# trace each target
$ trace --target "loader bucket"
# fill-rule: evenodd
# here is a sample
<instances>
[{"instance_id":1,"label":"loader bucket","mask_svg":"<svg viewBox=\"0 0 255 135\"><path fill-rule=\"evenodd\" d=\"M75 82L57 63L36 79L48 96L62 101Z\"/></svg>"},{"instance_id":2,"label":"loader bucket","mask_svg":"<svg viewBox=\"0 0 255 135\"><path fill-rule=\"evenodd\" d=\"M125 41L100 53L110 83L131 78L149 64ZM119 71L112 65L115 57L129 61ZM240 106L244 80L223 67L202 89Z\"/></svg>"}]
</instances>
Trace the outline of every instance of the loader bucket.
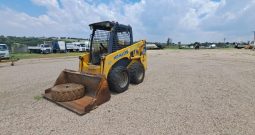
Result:
<instances>
[{"instance_id":1,"label":"loader bucket","mask_svg":"<svg viewBox=\"0 0 255 135\"><path fill-rule=\"evenodd\" d=\"M86 114L87 113L91 110L104 103L110 100L110 94L107 81L104 76L100 75L92 75L75 71L65 69L65 70L61 72L61 73L57 79L53 87L51 88L46 89L44 95L43 93L43 97L53 102L70 110L80 115ZM57 85L66 84L68 83L73 83L83 85L85 88L85 95L82 97L76 100L64 102L58 102L52 99L52 88Z\"/></svg>"}]
</instances>

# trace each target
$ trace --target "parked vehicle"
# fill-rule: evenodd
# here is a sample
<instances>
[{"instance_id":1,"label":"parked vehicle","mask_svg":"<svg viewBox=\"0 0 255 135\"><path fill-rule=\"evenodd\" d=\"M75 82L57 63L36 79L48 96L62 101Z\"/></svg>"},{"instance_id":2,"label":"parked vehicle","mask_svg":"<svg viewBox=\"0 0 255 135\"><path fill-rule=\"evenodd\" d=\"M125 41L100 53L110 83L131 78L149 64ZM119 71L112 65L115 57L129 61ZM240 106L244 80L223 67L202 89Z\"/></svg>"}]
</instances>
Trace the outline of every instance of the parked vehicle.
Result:
<instances>
[{"instance_id":1,"label":"parked vehicle","mask_svg":"<svg viewBox=\"0 0 255 135\"><path fill-rule=\"evenodd\" d=\"M241 49L245 47L245 45L248 45L244 43L235 43L235 44L234 48L239 49Z\"/></svg>"},{"instance_id":2,"label":"parked vehicle","mask_svg":"<svg viewBox=\"0 0 255 135\"><path fill-rule=\"evenodd\" d=\"M79 52L82 52L89 51L90 47L89 44L90 44L88 40L81 42L80 45L77 45L79 49Z\"/></svg>"},{"instance_id":3,"label":"parked vehicle","mask_svg":"<svg viewBox=\"0 0 255 135\"><path fill-rule=\"evenodd\" d=\"M81 44L78 42L74 42L72 43L68 43L66 44L66 48L68 52L75 52L79 51L79 46L77 46Z\"/></svg>"},{"instance_id":4,"label":"parked vehicle","mask_svg":"<svg viewBox=\"0 0 255 135\"><path fill-rule=\"evenodd\" d=\"M4 59L9 59L10 57L10 53L7 45L5 44L0 44L0 61Z\"/></svg>"},{"instance_id":5,"label":"parked vehicle","mask_svg":"<svg viewBox=\"0 0 255 135\"><path fill-rule=\"evenodd\" d=\"M66 46L68 52L79 52L77 51L82 52L89 51L89 43L90 45L89 41L85 40L87 41L79 42L77 42L67 43Z\"/></svg>"},{"instance_id":6,"label":"parked vehicle","mask_svg":"<svg viewBox=\"0 0 255 135\"><path fill-rule=\"evenodd\" d=\"M48 54L52 52L52 49L50 45L48 44L41 44L37 46L28 46L28 49L30 53L37 53Z\"/></svg>"},{"instance_id":7,"label":"parked vehicle","mask_svg":"<svg viewBox=\"0 0 255 135\"><path fill-rule=\"evenodd\" d=\"M254 47L255 47L255 42L253 41L252 41L248 44L250 45Z\"/></svg>"},{"instance_id":8,"label":"parked vehicle","mask_svg":"<svg viewBox=\"0 0 255 135\"><path fill-rule=\"evenodd\" d=\"M66 50L66 45L64 41L59 41L55 42L52 42L52 49L53 53L57 53L59 52L62 53L60 52L65 53L67 49Z\"/></svg>"},{"instance_id":9,"label":"parked vehicle","mask_svg":"<svg viewBox=\"0 0 255 135\"><path fill-rule=\"evenodd\" d=\"M216 47L216 44L211 44L211 46L210 44L208 48L213 49L217 48Z\"/></svg>"},{"instance_id":10,"label":"parked vehicle","mask_svg":"<svg viewBox=\"0 0 255 135\"><path fill-rule=\"evenodd\" d=\"M147 43L146 45L146 49L161 49L155 44L151 43Z\"/></svg>"}]
</instances>

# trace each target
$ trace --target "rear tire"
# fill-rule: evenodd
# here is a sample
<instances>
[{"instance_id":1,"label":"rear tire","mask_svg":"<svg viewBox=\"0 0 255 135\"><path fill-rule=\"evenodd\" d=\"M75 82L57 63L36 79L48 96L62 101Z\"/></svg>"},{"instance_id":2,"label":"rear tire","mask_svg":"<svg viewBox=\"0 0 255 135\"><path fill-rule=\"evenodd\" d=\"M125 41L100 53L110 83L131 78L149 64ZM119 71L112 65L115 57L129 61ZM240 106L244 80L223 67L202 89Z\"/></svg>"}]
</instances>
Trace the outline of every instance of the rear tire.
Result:
<instances>
[{"instance_id":1,"label":"rear tire","mask_svg":"<svg viewBox=\"0 0 255 135\"><path fill-rule=\"evenodd\" d=\"M130 82L133 84L138 84L143 82L145 75L145 70L143 66L140 62L134 62L129 68L130 78Z\"/></svg>"},{"instance_id":2,"label":"rear tire","mask_svg":"<svg viewBox=\"0 0 255 135\"><path fill-rule=\"evenodd\" d=\"M114 68L110 71L108 78L108 82L110 90L114 92L121 93L127 90L129 86L130 80L129 73L126 67L120 66L116 67L112 67Z\"/></svg>"}]
</instances>

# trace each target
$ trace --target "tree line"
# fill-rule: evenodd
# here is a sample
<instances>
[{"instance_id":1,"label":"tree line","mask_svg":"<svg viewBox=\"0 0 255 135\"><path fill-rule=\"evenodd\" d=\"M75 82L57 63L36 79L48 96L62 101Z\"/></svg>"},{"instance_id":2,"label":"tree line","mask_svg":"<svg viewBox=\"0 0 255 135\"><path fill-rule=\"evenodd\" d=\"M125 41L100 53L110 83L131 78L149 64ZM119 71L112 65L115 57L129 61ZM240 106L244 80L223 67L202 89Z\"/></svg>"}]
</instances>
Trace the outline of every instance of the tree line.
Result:
<instances>
[{"instance_id":1,"label":"tree line","mask_svg":"<svg viewBox=\"0 0 255 135\"><path fill-rule=\"evenodd\" d=\"M48 38L42 39L44 38L30 37L24 37L8 36L0 36L0 43L4 44L8 44L6 45L11 46L15 44L22 44L31 46L35 46L35 45L44 43L44 41L53 41L53 39L52 38Z\"/></svg>"},{"instance_id":2,"label":"tree line","mask_svg":"<svg viewBox=\"0 0 255 135\"><path fill-rule=\"evenodd\" d=\"M23 37L9 36L5 36L1 35L0 38L0 44L7 44L8 46L12 46L18 44L30 46L35 46L39 44L43 44L45 42L50 42L54 41L63 40L67 42L77 41L78 40L83 40L80 38L71 38L67 37L67 38L62 37L59 39L55 37Z\"/></svg>"}]
</instances>

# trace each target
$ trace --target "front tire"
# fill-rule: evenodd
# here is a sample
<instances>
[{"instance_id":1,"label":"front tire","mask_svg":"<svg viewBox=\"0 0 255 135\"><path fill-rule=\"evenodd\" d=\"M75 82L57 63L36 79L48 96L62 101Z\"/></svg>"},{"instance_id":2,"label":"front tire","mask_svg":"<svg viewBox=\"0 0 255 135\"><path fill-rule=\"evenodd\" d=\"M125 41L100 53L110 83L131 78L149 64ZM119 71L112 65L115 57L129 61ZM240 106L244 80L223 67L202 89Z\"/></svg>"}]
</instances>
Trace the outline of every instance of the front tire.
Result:
<instances>
[{"instance_id":1,"label":"front tire","mask_svg":"<svg viewBox=\"0 0 255 135\"><path fill-rule=\"evenodd\" d=\"M113 68L110 72L108 78L108 82L110 90L114 92L121 93L127 90L129 86L130 80L129 73L126 67L122 66L117 66L119 67L113 67Z\"/></svg>"}]
</instances>

